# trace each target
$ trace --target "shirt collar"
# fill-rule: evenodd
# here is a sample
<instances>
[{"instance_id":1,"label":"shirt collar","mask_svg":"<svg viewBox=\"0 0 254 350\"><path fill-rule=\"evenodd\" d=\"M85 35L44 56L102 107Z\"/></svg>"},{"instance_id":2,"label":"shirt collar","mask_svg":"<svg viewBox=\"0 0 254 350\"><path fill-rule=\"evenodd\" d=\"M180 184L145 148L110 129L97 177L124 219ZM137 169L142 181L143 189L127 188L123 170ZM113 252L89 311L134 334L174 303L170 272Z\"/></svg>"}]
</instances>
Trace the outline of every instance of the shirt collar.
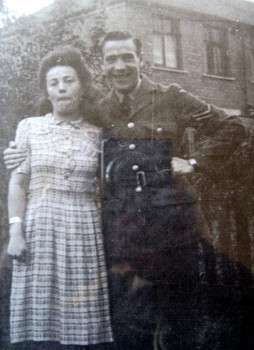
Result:
<instances>
[{"instance_id":1,"label":"shirt collar","mask_svg":"<svg viewBox=\"0 0 254 350\"><path fill-rule=\"evenodd\" d=\"M141 77L140 79L139 77L138 82L135 88L128 94L127 95L130 99L131 101L135 101L134 100L136 96L141 83ZM115 91L115 92L117 96L119 99L119 100L121 104L125 95L116 90Z\"/></svg>"},{"instance_id":2,"label":"shirt collar","mask_svg":"<svg viewBox=\"0 0 254 350\"><path fill-rule=\"evenodd\" d=\"M53 116L52 114L49 115L51 122L50 120L51 124L55 125L68 124L74 127L75 128L80 128L83 123L83 119L81 116L79 119L71 121L68 121L62 120Z\"/></svg>"}]
</instances>

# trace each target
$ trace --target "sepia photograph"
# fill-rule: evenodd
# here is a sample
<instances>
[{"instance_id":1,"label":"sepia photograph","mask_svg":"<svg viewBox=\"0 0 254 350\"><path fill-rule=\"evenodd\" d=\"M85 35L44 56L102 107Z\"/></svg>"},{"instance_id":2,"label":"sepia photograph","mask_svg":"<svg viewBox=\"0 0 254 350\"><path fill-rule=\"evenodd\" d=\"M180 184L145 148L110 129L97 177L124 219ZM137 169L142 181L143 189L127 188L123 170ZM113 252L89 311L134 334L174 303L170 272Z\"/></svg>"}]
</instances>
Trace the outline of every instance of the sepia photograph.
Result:
<instances>
[{"instance_id":1,"label":"sepia photograph","mask_svg":"<svg viewBox=\"0 0 254 350\"><path fill-rule=\"evenodd\" d=\"M254 350L254 0L0 0L0 260L0 350Z\"/></svg>"}]
</instances>

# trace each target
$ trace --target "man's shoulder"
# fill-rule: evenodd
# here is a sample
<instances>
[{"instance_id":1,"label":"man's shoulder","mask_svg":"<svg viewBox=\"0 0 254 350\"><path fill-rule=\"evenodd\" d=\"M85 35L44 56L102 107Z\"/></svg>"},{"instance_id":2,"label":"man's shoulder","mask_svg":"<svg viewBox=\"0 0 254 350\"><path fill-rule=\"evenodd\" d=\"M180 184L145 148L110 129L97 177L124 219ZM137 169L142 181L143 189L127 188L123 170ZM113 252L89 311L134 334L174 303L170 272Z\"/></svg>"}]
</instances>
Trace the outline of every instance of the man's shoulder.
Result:
<instances>
[{"instance_id":1,"label":"man's shoulder","mask_svg":"<svg viewBox=\"0 0 254 350\"><path fill-rule=\"evenodd\" d=\"M182 93L186 93L186 92L180 85L176 83L172 83L167 85L151 80L151 79L144 75L142 75L142 78L141 83L139 89L138 96L144 95L147 94L153 94L153 93L168 97L172 96L172 98L173 98ZM111 90L102 97L99 102L102 107L102 108L106 108L115 101L116 97L116 95L113 90Z\"/></svg>"},{"instance_id":2,"label":"man's shoulder","mask_svg":"<svg viewBox=\"0 0 254 350\"><path fill-rule=\"evenodd\" d=\"M185 90L177 83L163 84L152 80L146 76L143 76L142 78L142 82L140 86L140 89L145 91L153 91L164 94L171 93L180 93Z\"/></svg>"},{"instance_id":3,"label":"man's shoulder","mask_svg":"<svg viewBox=\"0 0 254 350\"><path fill-rule=\"evenodd\" d=\"M187 91L182 88L178 83L172 83L168 85L165 85L158 83L158 90L163 93L178 94L186 93Z\"/></svg>"}]
</instances>

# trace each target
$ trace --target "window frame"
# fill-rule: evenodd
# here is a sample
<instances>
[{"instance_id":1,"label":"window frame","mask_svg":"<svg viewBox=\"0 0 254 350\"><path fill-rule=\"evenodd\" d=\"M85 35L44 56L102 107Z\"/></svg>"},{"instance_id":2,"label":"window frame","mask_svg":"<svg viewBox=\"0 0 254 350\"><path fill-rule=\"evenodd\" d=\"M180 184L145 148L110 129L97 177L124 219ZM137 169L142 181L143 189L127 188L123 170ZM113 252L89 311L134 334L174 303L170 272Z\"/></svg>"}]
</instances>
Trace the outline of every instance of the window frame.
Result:
<instances>
[{"instance_id":1,"label":"window frame","mask_svg":"<svg viewBox=\"0 0 254 350\"><path fill-rule=\"evenodd\" d=\"M250 50L250 68L251 82L254 82L254 47L251 47Z\"/></svg>"},{"instance_id":2,"label":"window frame","mask_svg":"<svg viewBox=\"0 0 254 350\"><path fill-rule=\"evenodd\" d=\"M228 53L228 28L221 27L214 25L205 25L205 43L206 65L206 74L215 76L224 77L230 77L230 63ZM215 49L219 50L219 58L221 61L221 68L216 62L216 56L214 52ZM218 41L214 38L214 34L217 31L220 37Z\"/></svg>"},{"instance_id":3,"label":"window frame","mask_svg":"<svg viewBox=\"0 0 254 350\"><path fill-rule=\"evenodd\" d=\"M155 36L155 35L159 36L161 40L161 53L162 63L156 63L154 60L155 57L154 52L154 41L153 44L153 63L154 67L163 68L173 70L182 70L182 58L180 40L181 36L180 35L180 24L178 19L170 17L155 16L153 19L153 41ZM175 52L174 52L176 63L174 67L167 64L167 57L166 40L167 36L173 38L175 45ZM170 22L170 29L165 28L165 22ZM158 23L160 23L160 29L158 29Z\"/></svg>"}]
</instances>

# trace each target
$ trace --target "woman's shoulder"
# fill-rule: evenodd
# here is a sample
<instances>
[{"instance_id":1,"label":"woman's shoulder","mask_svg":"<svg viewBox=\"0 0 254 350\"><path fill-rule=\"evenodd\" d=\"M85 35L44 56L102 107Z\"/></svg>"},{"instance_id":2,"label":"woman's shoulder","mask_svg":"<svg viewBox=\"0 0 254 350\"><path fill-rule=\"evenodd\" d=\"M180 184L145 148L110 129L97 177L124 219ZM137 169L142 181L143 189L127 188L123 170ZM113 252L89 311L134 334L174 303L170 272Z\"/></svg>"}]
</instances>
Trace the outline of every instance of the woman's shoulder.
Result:
<instances>
[{"instance_id":1,"label":"woman's shoulder","mask_svg":"<svg viewBox=\"0 0 254 350\"><path fill-rule=\"evenodd\" d=\"M100 134L102 132L102 128L96 125L86 122L83 123L83 128L87 130L85 131L97 133Z\"/></svg>"},{"instance_id":2,"label":"woman's shoulder","mask_svg":"<svg viewBox=\"0 0 254 350\"><path fill-rule=\"evenodd\" d=\"M19 126L26 127L34 127L32 126L39 127L37 126L48 124L50 120L50 114L48 114L44 116L31 116L23 118L18 124Z\"/></svg>"},{"instance_id":3,"label":"woman's shoulder","mask_svg":"<svg viewBox=\"0 0 254 350\"><path fill-rule=\"evenodd\" d=\"M19 123L20 124L33 124L44 123L48 120L50 119L51 114L47 114L43 116L27 116L22 119Z\"/></svg>"}]
</instances>

